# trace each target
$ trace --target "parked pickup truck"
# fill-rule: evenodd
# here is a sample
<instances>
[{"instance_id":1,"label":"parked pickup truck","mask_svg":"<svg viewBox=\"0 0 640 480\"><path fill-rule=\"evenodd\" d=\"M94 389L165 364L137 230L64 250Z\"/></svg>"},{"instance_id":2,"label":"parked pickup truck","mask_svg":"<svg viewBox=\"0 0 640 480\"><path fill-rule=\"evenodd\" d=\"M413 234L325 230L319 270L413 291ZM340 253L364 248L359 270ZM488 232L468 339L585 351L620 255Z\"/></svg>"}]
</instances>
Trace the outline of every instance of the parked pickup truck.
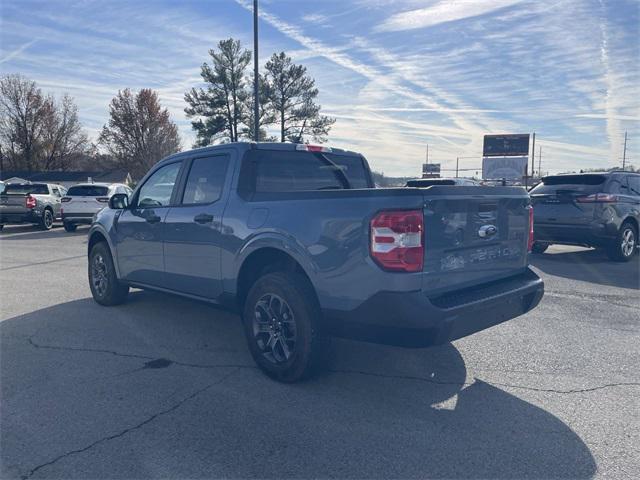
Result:
<instances>
[{"instance_id":1,"label":"parked pickup truck","mask_svg":"<svg viewBox=\"0 0 640 480\"><path fill-rule=\"evenodd\" d=\"M66 189L61 185L41 183L16 183L14 184L6 184L3 192L0 196L0 229L6 224L22 224L26 223L37 224L43 229L47 230L51 229L55 220L60 218L61 197L66 193Z\"/></svg>"},{"instance_id":2,"label":"parked pickup truck","mask_svg":"<svg viewBox=\"0 0 640 480\"><path fill-rule=\"evenodd\" d=\"M424 189L412 188L375 189L367 161L358 153L309 145L234 143L179 153L157 163L128 198L126 194L115 194L90 227L88 245L88 275L93 298L103 306L123 303L130 287L160 290L235 308L241 313L250 351L258 366L277 380L291 382L309 375L320 363L327 339L333 335L408 347L421 347L449 342L511 319L536 307L543 294L543 282L528 266L528 254L533 238L532 211L526 190L518 187L437 186Z\"/></svg>"}]
</instances>

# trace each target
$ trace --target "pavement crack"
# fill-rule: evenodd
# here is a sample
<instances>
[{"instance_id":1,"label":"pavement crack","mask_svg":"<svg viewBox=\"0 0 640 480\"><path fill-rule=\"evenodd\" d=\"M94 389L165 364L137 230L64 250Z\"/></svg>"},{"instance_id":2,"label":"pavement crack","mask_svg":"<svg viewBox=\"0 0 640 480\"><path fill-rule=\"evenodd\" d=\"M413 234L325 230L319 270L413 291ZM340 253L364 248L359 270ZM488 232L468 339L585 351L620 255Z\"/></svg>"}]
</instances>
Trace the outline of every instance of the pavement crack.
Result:
<instances>
[{"instance_id":1,"label":"pavement crack","mask_svg":"<svg viewBox=\"0 0 640 480\"><path fill-rule=\"evenodd\" d=\"M640 386L640 382L624 382L612 383L577 389L562 390L562 389L541 388L522 385L487 381L477 378L474 379L491 386L519 389L538 392L561 394L574 394L587 393L600 390L617 387ZM458 385L462 388L473 384L476 382L457 382L437 380L433 378L405 375L385 374L381 373L356 370L330 370L331 373L360 375L403 380L416 381L420 381L438 385Z\"/></svg>"},{"instance_id":2,"label":"pavement crack","mask_svg":"<svg viewBox=\"0 0 640 480\"><path fill-rule=\"evenodd\" d=\"M158 418L171 413L179 408L184 404L213 387L219 385L237 371L236 368L216 381L200 389L185 397L170 407L154 414L137 424L114 434L106 436L84 447L78 449L72 450L60 455L49 461L38 465L30 470L25 474L20 477L25 480L31 477L37 472L45 467L50 466L68 457L85 452L101 444L124 436L131 432L139 429L152 422Z\"/></svg>"},{"instance_id":3,"label":"pavement crack","mask_svg":"<svg viewBox=\"0 0 640 480\"><path fill-rule=\"evenodd\" d=\"M28 341L34 348L41 349L45 349L65 351L87 352L92 353L103 353L121 357L136 358L148 360L154 360L154 357L145 356L145 355L121 353L113 350L101 349L88 348L76 347L60 346L37 344L31 336Z\"/></svg>"},{"instance_id":4,"label":"pavement crack","mask_svg":"<svg viewBox=\"0 0 640 480\"><path fill-rule=\"evenodd\" d=\"M79 255L75 256L71 256L46 261L30 263L31 264L22 264L1 268L0 271L6 271L10 270L23 268L35 266L49 264L71 260L81 258L85 258L85 255Z\"/></svg>"},{"instance_id":5,"label":"pavement crack","mask_svg":"<svg viewBox=\"0 0 640 480\"><path fill-rule=\"evenodd\" d=\"M36 343L33 339L34 335L26 340L36 349L46 349L62 351L67 351L108 354L120 357L133 358L147 360L143 367L138 368L122 373L126 374L148 369L161 368L165 368L174 365L193 368L228 368L257 369L255 365L238 364L234 363L210 364L202 364L183 362L164 358L160 358L137 354L129 354L107 349L86 348L63 346L47 345Z\"/></svg>"},{"instance_id":6,"label":"pavement crack","mask_svg":"<svg viewBox=\"0 0 640 480\"><path fill-rule=\"evenodd\" d=\"M332 369L328 372L333 373L351 375L359 375L393 379L407 380L412 381L420 381L438 385L453 385L468 386L472 383L437 380L434 378L406 375L388 374L358 370L336 369Z\"/></svg>"},{"instance_id":7,"label":"pavement crack","mask_svg":"<svg viewBox=\"0 0 640 480\"><path fill-rule=\"evenodd\" d=\"M587 393L600 390L617 387L640 386L640 382L622 382L605 384L596 386L578 389L570 389L566 390L556 389L549 389L526 386L520 385L499 383L495 382L484 382L496 386L500 386L510 388L521 389L530 391L560 394L574 394Z\"/></svg>"},{"instance_id":8,"label":"pavement crack","mask_svg":"<svg viewBox=\"0 0 640 480\"><path fill-rule=\"evenodd\" d=\"M609 304L626 308L637 309L638 305L629 304L624 301L628 299L628 297L621 295L590 293L589 294L563 291L550 290L545 292L545 296L560 298L575 299L595 301Z\"/></svg>"}]
</instances>

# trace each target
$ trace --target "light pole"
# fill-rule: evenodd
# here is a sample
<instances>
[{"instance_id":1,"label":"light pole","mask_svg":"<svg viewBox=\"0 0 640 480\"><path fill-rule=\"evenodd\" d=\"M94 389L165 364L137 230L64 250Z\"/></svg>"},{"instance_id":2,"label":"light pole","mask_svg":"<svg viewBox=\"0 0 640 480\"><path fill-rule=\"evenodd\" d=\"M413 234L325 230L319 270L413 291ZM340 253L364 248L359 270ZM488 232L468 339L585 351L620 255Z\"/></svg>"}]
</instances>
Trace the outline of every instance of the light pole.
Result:
<instances>
[{"instance_id":1,"label":"light pole","mask_svg":"<svg viewBox=\"0 0 640 480\"><path fill-rule=\"evenodd\" d=\"M259 132L260 128L259 123L259 80L258 57L258 0L254 0L253 5L253 19L254 41L254 138L257 143L259 140Z\"/></svg>"},{"instance_id":2,"label":"light pole","mask_svg":"<svg viewBox=\"0 0 640 480\"><path fill-rule=\"evenodd\" d=\"M459 156L457 157L456 158L456 177L457 179L459 175L459 171L463 171L474 170L476 169L464 169L460 170L459 167L459 159L469 159L474 158L472 159L477 159L477 157L475 156Z\"/></svg>"},{"instance_id":3,"label":"light pole","mask_svg":"<svg viewBox=\"0 0 640 480\"><path fill-rule=\"evenodd\" d=\"M622 170L625 171L626 163L626 158L627 140L627 131L625 131L624 141L623 156Z\"/></svg>"}]
</instances>

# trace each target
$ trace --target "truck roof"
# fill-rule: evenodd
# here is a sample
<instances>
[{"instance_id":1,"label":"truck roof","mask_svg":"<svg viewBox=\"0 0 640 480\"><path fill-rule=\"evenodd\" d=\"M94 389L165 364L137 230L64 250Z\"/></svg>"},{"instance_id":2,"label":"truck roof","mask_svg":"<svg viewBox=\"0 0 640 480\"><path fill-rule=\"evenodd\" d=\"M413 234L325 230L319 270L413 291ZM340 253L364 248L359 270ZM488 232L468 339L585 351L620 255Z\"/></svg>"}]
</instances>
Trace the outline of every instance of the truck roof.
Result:
<instances>
[{"instance_id":1,"label":"truck roof","mask_svg":"<svg viewBox=\"0 0 640 480\"><path fill-rule=\"evenodd\" d=\"M174 159L179 157L192 155L194 153L203 153L214 152L225 149L234 148L243 152L251 149L264 150L297 151L300 147L298 146L306 144L298 144L287 142L232 142L193 149L176 153L162 160ZM324 153L330 153L342 155L362 156L360 153L348 150L325 146L321 146L330 150Z\"/></svg>"}]
</instances>

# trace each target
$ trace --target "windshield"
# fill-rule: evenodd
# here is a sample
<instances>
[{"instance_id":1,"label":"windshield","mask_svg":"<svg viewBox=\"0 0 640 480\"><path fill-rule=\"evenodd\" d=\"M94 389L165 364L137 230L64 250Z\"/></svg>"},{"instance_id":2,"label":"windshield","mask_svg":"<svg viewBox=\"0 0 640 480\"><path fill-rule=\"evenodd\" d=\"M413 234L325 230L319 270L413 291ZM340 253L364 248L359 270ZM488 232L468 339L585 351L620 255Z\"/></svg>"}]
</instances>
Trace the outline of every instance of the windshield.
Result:
<instances>
[{"instance_id":1,"label":"windshield","mask_svg":"<svg viewBox=\"0 0 640 480\"><path fill-rule=\"evenodd\" d=\"M74 186L70 187L67 193L67 196L94 196L92 197L107 196L109 189L107 186L91 185L87 185L83 186L82 185L78 186Z\"/></svg>"},{"instance_id":2,"label":"windshield","mask_svg":"<svg viewBox=\"0 0 640 480\"><path fill-rule=\"evenodd\" d=\"M6 186L4 193L9 194L49 194L48 186L45 184L10 184Z\"/></svg>"}]
</instances>

